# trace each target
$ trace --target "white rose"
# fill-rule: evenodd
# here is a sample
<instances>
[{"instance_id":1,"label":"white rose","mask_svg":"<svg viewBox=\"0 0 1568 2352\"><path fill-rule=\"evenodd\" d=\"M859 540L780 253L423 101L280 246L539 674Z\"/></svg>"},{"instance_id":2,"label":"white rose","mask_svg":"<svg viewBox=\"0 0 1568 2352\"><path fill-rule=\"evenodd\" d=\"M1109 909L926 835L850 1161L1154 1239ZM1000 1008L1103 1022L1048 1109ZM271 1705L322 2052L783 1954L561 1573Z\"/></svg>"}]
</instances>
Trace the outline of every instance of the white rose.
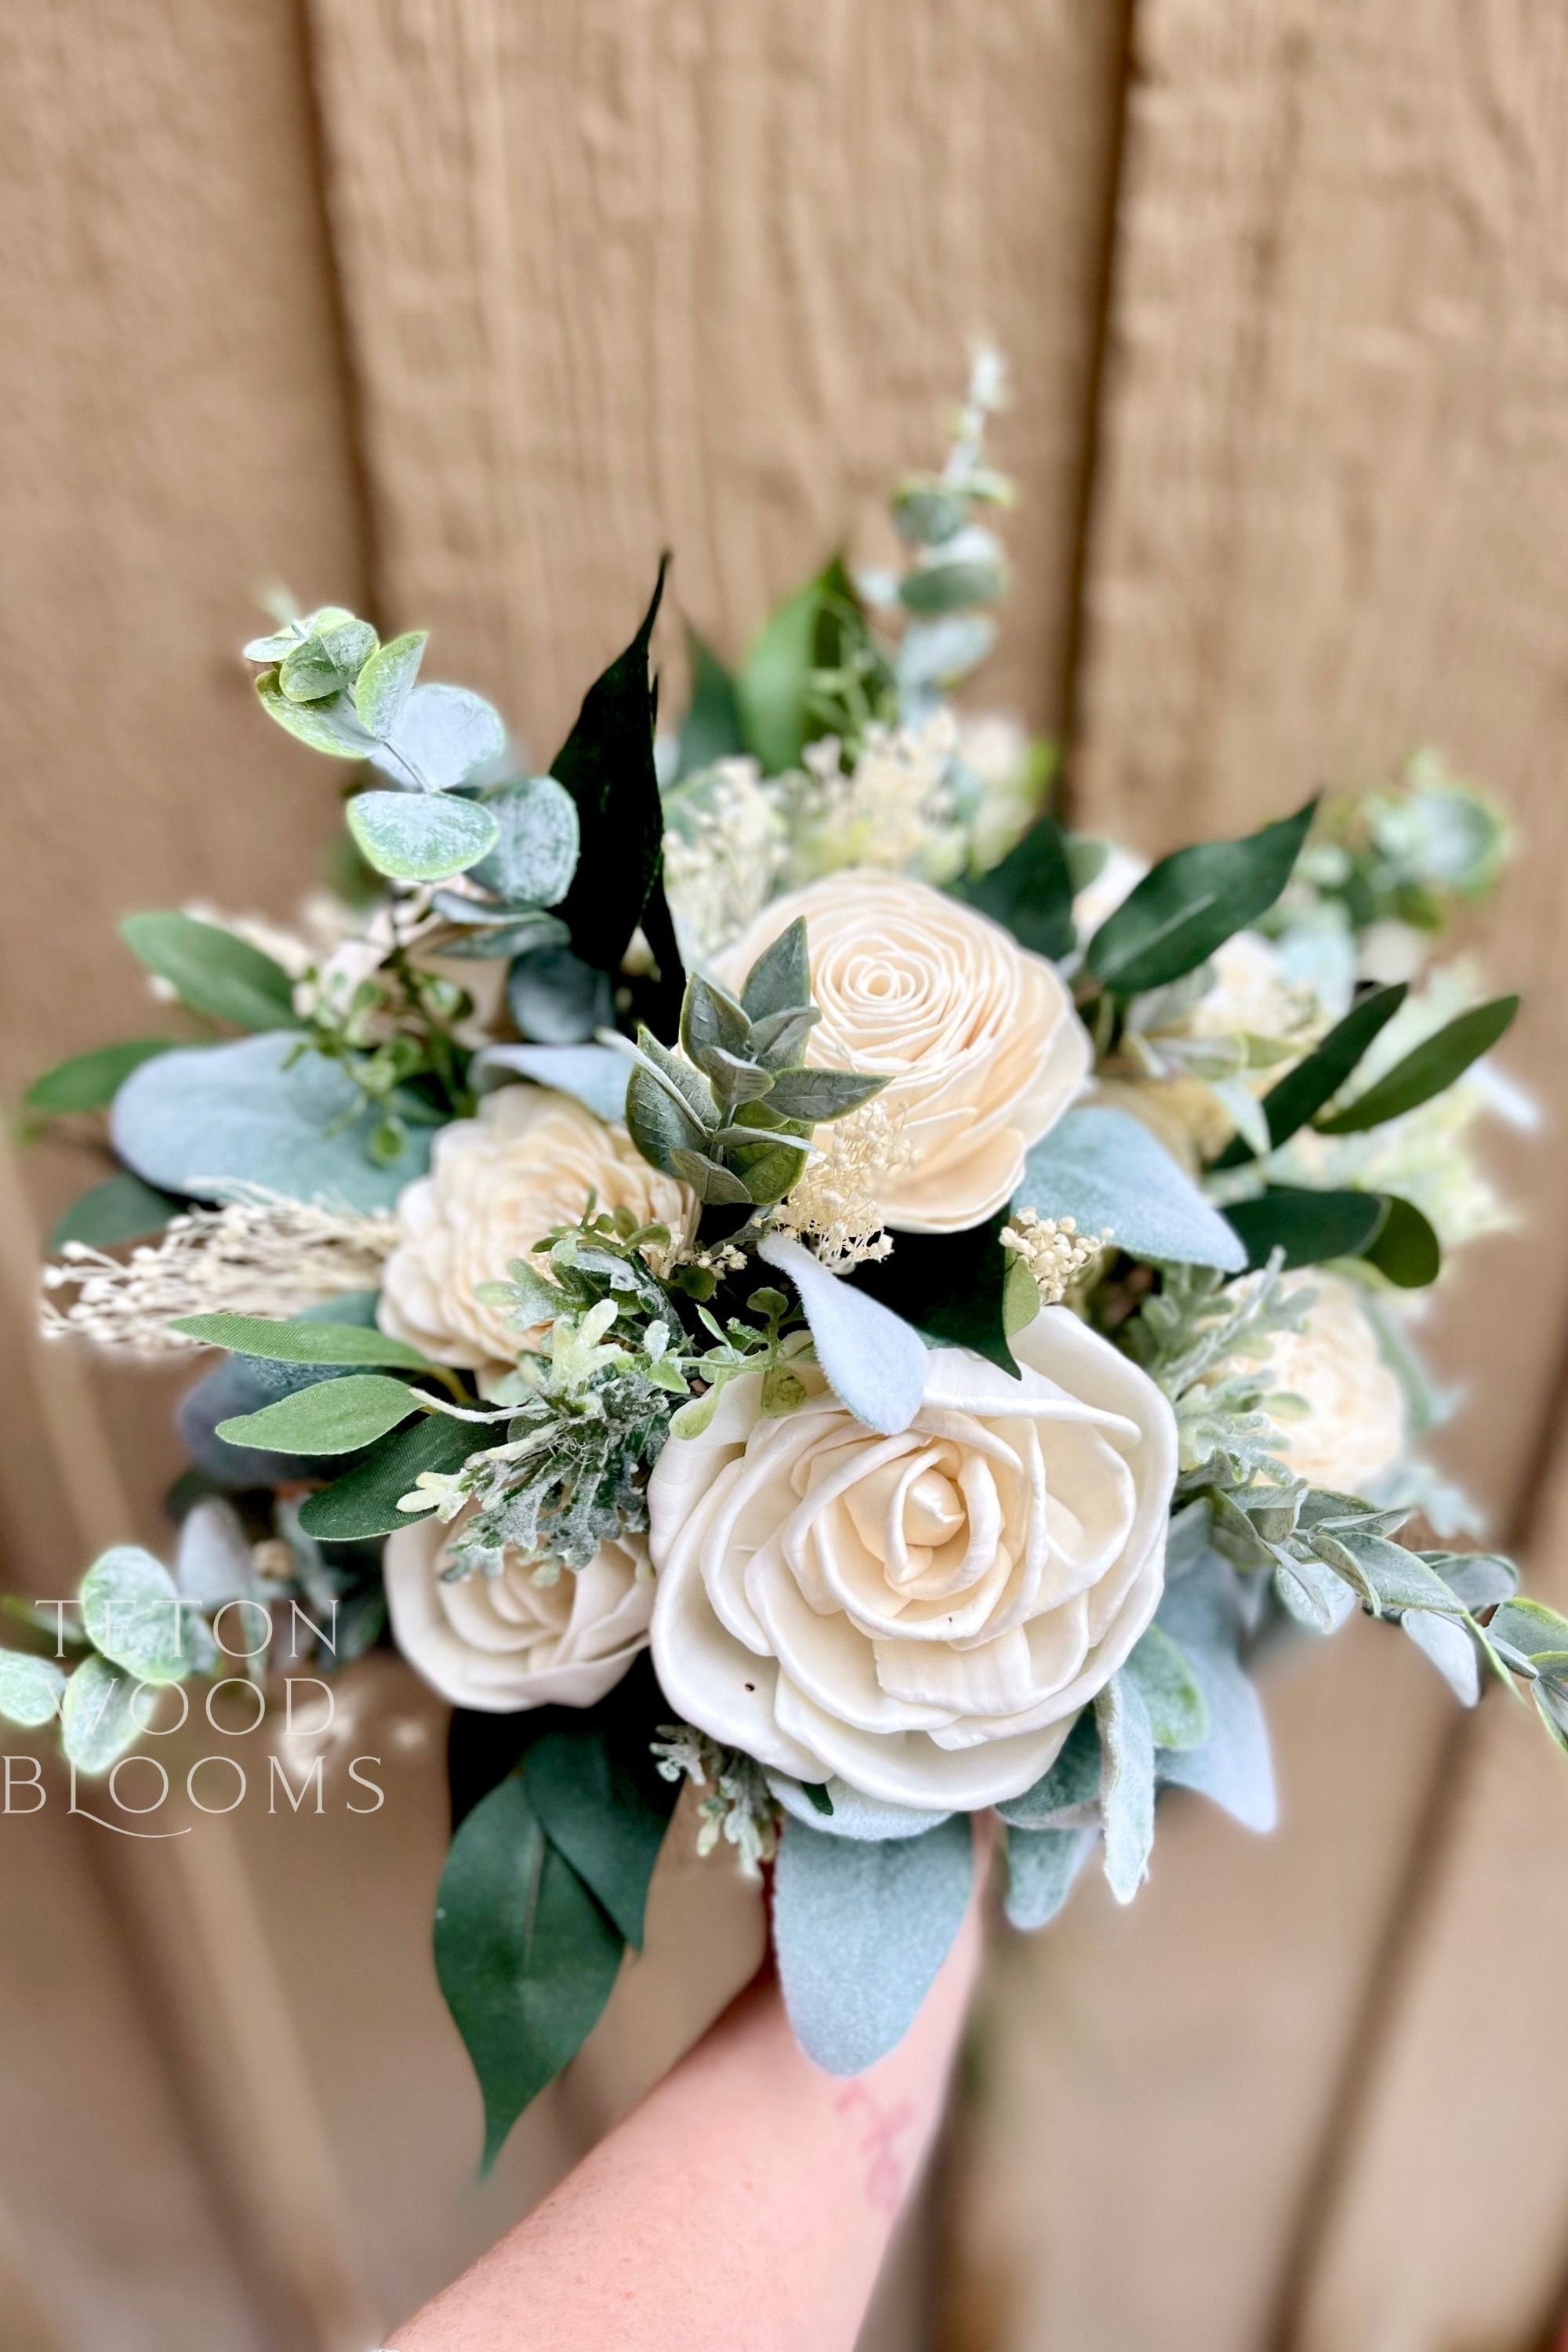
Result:
<instances>
[{"instance_id":1,"label":"white rose","mask_svg":"<svg viewBox=\"0 0 1568 2352\"><path fill-rule=\"evenodd\" d=\"M824 1017L811 1033L807 1056L815 1065L892 1074L879 1101L901 1119L907 1163L887 1172L879 1190L883 1221L897 1231L950 1232L975 1224L1008 1202L1020 1179L1026 1152L1068 1109L1088 1074L1092 1049L1062 982L1048 961L1020 949L1003 928L926 884L895 875L853 870L833 876L775 901L715 966L721 982L738 992L753 960L797 917L807 923L813 993Z\"/></svg>"},{"instance_id":2,"label":"white rose","mask_svg":"<svg viewBox=\"0 0 1568 2352\"><path fill-rule=\"evenodd\" d=\"M732 1382L703 1435L668 1442L649 1481L650 1550L658 1573L652 1638L658 1678L672 1706L702 1731L808 1783L835 1776L876 1801L949 1811L976 1809L1023 1792L1050 1766L1077 1712L1112 1677L1151 1620L1160 1596L1176 1439L1172 1410L1146 1374L1064 1308L1046 1308L1013 1343L1025 1369L1019 1381L962 1349L931 1354L922 1408L905 1433L879 1437L823 1392L782 1419L761 1419L758 1377Z\"/></svg>"},{"instance_id":3,"label":"white rose","mask_svg":"<svg viewBox=\"0 0 1568 2352\"><path fill-rule=\"evenodd\" d=\"M1299 1333L1280 1332L1270 1342L1265 1365L1271 1389L1299 1397L1306 1410L1300 1415L1279 1413L1276 1422L1281 1441L1277 1450L1290 1470L1311 1484L1354 1494L1363 1493L1400 1459L1407 1441L1405 1397L1399 1380L1381 1353L1377 1335L1354 1283L1314 1269L1286 1276L1285 1293L1310 1288L1317 1293Z\"/></svg>"},{"instance_id":4,"label":"white rose","mask_svg":"<svg viewBox=\"0 0 1568 2352\"><path fill-rule=\"evenodd\" d=\"M509 1549L499 1576L475 1572L446 1581L451 1531L431 1518L395 1531L384 1546L384 1574L393 1629L400 1653L432 1686L454 1705L491 1712L515 1711L548 1704L592 1706L617 1682L647 1643L654 1587L647 1570L646 1539L635 1534L606 1542L582 1570L562 1570L552 1583L537 1582L532 1568Z\"/></svg>"},{"instance_id":5,"label":"white rose","mask_svg":"<svg viewBox=\"0 0 1568 2352\"><path fill-rule=\"evenodd\" d=\"M676 1234L685 1234L694 1212L688 1189L650 1168L622 1130L605 1126L573 1099L549 1089L521 1084L485 1096L476 1118L449 1123L435 1139L429 1175L406 1187L396 1204L400 1240L384 1270L379 1318L383 1329L418 1346L436 1360L477 1370L514 1361L523 1336L476 1296L480 1285L505 1277L510 1260L526 1255L551 1228L580 1219L593 1193L599 1210L626 1207L640 1223L663 1223Z\"/></svg>"}]
</instances>

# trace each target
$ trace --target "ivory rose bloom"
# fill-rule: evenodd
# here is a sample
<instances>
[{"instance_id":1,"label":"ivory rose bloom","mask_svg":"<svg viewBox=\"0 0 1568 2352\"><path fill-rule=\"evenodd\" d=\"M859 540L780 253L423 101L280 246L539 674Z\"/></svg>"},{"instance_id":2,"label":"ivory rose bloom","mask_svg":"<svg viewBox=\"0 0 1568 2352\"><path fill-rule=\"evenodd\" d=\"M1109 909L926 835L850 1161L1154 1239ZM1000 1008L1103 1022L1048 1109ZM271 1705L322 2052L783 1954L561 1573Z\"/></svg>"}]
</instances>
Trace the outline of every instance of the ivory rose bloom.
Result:
<instances>
[{"instance_id":1,"label":"ivory rose bloom","mask_svg":"<svg viewBox=\"0 0 1568 2352\"><path fill-rule=\"evenodd\" d=\"M562 1570L552 1583L539 1584L531 1567L509 1549L498 1577L477 1572L445 1581L450 1530L429 1518L394 1532L385 1544L383 1573L398 1650L428 1683L454 1705L491 1712L515 1711L550 1704L588 1707L606 1695L646 1645L654 1594L643 1537L632 1535L607 1542L581 1571Z\"/></svg>"},{"instance_id":2,"label":"ivory rose bloom","mask_svg":"<svg viewBox=\"0 0 1568 2352\"><path fill-rule=\"evenodd\" d=\"M1079 1709L1110 1679L1152 1617L1163 1586L1167 1510L1176 1466L1173 1415L1148 1376L1066 1309L1051 1307L1016 1338L1021 1381L959 1349L931 1353L921 1410L901 1435L879 1437L824 1391L782 1419L761 1419L758 1375L731 1383L704 1434L668 1442L649 1481L650 1551L658 1570L652 1634L656 1672L672 1707L702 1731L808 1783L836 1776L873 1801L946 1811L979 1808L1024 1792L1052 1763Z\"/></svg>"},{"instance_id":3,"label":"ivory rose bloom","mask_svg":"<svg viewBox=\"0 0 1568 2352\"><path fill-rule=\"evenodd\" d=\"M650 1168L620 1129L608 1128L569 1097L531 1085L502 1087L482 1098L477 1118L448 1124L435 1140L429 1174L406 1187L396 1204L400 1240L384 1270L378 1319L384 1329L419 1347L435 1360L476 1370L513 1362L522 1335L477 1296L480 1285L505 1277L510 1261L527 1254L551 1228L581 1217L593 1192L600 1209L628 1208L640 1223L660 1222L683 1234L694 1211L687 1188Z\"/></svg>"},{"instance_id":4,"label":"ivory rose bloom","mask_svg":"<svg viewBox=\"0 0 1568 2352\"><path fill-rule=\"evenodd\" d=\"M895 1230L948 1232L972 1226L1007 1203L1020 1179L1026 1152L1067 1110L1089 1070L1091 1046L1063 984L1048 961L1019 948L1004 928L926 884L896 875L856 870L834 875L773 902L715 965L719 979L737 992L756 956L797 917L806 919L814 997L823 1014L808 1043L808 1060L817 1065L892 1074L880 1102L901 1118L907 1162L888 1172L879 1200L885 1223Z\"/></svg>"},{"instance_id":5,"label":"ivory rose bloom","mask_svg":"<svg viewBox=\"0 0 1568 2352\"><path fill-rule=\"evenodd\" d=\"M1311 1484L1360 1494L1396 1464L1406 1444L1405 1407L1400 1381L1380 1351L1374 1328L1353 1282L1313 1269L1285 1277L1285 1292L1310 1288L1316 1295L1299 1333L1280 1332L1270 1342L1265 1366L1272 1388L1300 1399L1305 1412L1278 1415L1279 1454L1290 1470Z\"/></svg>"}]
</instances>

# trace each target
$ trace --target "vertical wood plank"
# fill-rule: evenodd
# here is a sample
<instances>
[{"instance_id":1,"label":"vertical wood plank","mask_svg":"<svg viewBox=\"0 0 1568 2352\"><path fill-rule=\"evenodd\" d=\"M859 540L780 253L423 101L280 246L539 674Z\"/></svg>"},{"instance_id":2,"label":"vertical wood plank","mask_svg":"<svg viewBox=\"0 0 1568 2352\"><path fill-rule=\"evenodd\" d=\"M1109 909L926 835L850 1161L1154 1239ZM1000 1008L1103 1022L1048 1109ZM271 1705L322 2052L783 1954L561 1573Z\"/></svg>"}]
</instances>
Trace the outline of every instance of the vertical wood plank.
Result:
<instances>
[{"instance_id":1,"label":"vertical wood plank","mask_svg":"<svg viewBox=\"0 0 1568 2352\"><path fill-rule=\"evenodd\" d=\"M930 462L977 330L1000 338L1020 387L1005 454L1025 493L1012 626L990 688L1037 723L1059 720L1121 12L1047 0L312 0L328 130L332 198L376 490L381 583L392 613L436 625L446 668L484 686L548 755L596 665L624 641L662 544L675 548L680 604L731 652L907 466Z\"/></svg>"},{"instance_id":2,"label":"vertical wood plank","mask_svg":"<svg viewBox=\"0 0 1568 2352\"><path fill-rule=\"evenodd\" d=\"M1542 2344L1568 2291L1568 2124L1555 2068L1543 2053L1542 2030L1561 2001L1562 1956L1568 1938L1568 1771L1531 1711L1494 1700L1451 1749L1452 1796L1420 1906L1407 1922L1399 1967L1390 1974L1325 2207L1301 2247L1300 2305L1288 2338L1297 2352L1333 2352L1352 2343L1388 2352L1458 2352L1479 2344ZM1568 1463L1558 1448L1525 1554L1531 1591L1560 1610L1568 1609Z\"/></svg>"},{"instance_id":3,"label":"vertical wood plank","mask_svg":"<svg viewBox=\"0 0 1568 2352\"><path fill-rule=\"evenodd\" d=\"M1425 740L1500 790L1525 830L1529 851L1483 934L1499 983L1530 992L1510 1066L1548 1085L1568 1045L1559 877L1568 848L1559 769L1568 356L1561 259L1568 25L1532 0L1145 0L1137 11L1071 775L1080 818L1154 849L1281 813L1322 783L1371 782ZM1289 1799L1276 1849L1257 1849L1194 1806L1163 1824L1154 1885L1124 1922L1084 1913L1012 1957L992 2007L998 2124L982 2126L965 2199L977 2244L960 2267L953 2344L1086 2352L1137 2342L1248 2352L1269 2335L1404 1891L1419 1881L1430 1787L1454 1724L1444 1694L1373 1638L1314 1663L1311 1682L1268 1689ZM1484 1244L1448 1286L1429 1340L1441 1373L1474 1390L1449 1454L1507 1530L1521 1502L1568 1309L1568 1236L1550 1203L1551 1149L1512 1150L1506 1175L1531 1215L1529 1283L1518 1243ZM1397 2244L1355 2231L1350 2302L1325 2287L1318 2344L1456 2345L1479 2336L1374 2334L1369 2287L1405 2266ZM1544 1965L1552 1933L1515 1896L1511 1927ZM1536 2127L1514 2109L1515 2149L1527 2168ZM1499 1373L1498 1297L1507 1296L1507 1372ZM1196 2046L1205 2060L1176 2095L1169 2086ZM1002 2307L983 2304L1005 2258Z\"/></svg>"}]
</instances>

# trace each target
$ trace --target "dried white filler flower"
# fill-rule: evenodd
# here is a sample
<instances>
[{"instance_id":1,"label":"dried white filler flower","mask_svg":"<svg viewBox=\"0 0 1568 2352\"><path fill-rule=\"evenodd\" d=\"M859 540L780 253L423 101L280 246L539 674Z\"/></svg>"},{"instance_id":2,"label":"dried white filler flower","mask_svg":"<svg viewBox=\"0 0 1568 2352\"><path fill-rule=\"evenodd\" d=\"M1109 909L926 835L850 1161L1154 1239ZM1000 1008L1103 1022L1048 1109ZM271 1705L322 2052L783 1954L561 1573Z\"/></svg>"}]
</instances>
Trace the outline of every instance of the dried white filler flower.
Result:
<instances>
[{"instance_id":1,"label":"dried white filler flower","mask_svg":"<svg viewBox=\"0 0 1568 2352\"><path fill-rule=\"evenodd\" d=\"M775 1230L811 1244L821 1264L840 1271L886 1257L892 1248L880 1205L881 1180L911 1163L911 1149L903 1133L905 1119L902 1108L874 1098L846 1118L816 1129L821 1143L799 1181L775 1213Z\"/></svg>"},{"instance_id":2,"label":"dried white filler flower","mask_svg":"<svg viewBox=\"0 0 1568 2352\"><path fill-rule=\"evenodd\" d=\"M245 1187L218 1207L192 1209L174 1218L156 1239L139 1245L123 1260L79 1242L68 1242L43 1273L42 1328L47 1337L75 1334L102 1347L125 1349L148 1356L188 1350L201 1344L168 1328L173 1319L203 1313L228 1312L289 1318L343 1294L380 1287L384 1263L399 1239L395 1219L292 1200L257 1187ZM73 1290L76 1295L61 1304L53 1294Z\"/></svg>"},{"instance_id":3,"label":"dried white filler flower","mask_svg":"<svg viewBox=\"0 0 1568 2352\"><path fill-rule=\"evenodd\" d=\"M1045 1305L1061 1304L1070 1288L1087 1275L1112 1236L1107 1226L1097 1238L1079 1234L1073 1217L1043 1218L1030 1207L1016 1211L999 1236L1003 1246L1016 1254L1030 1270Z\"/></svg>"}]
</instances>

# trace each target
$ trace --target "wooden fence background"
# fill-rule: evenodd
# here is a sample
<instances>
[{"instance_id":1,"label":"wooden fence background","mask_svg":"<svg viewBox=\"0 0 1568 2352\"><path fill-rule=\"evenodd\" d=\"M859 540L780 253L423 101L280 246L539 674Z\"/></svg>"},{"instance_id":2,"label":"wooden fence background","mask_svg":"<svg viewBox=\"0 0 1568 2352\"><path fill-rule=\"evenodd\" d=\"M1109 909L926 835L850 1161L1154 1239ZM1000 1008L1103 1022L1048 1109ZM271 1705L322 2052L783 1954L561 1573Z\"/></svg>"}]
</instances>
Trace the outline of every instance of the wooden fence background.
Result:
<instances>
[{"instance_id":1,"label":"wooden fence background","mask_svg":"<svg viewBox=\"0 0 1568 2352\"><path fill-rule=\"evenodd\" d=\"M1487 938L1500 980L1531 992L1510 1064L1552 1103L1568 1047L1568 810L1558 772L1568 697L1568 16L1552 0L15 0L3 11L6 637L3 1084L118 1029L136 985L111 929L121 908L192 898L285 912L335 820L317 767L258 720L233 652L266 580L437 630L441 660L548 743L636 609L658 546L675 546L682 605L731 649L901 467L928 457L977 327L1002 341L1018 383L999 452L1022 486L1016 598L991 696L1067 736L1074 811L1150 847L1278 813L1319 782L1372 779L1426 740L1505 796L1529 844ZM1568 2125L1554 2021L1568 1911L1568 1785L1538 1736L1499 1705L1461 1725L1422 1662L1368 1626L1281 1674L1271 1695L1286 1821L1272 1842L1173 1804L1148 1895L1122 1916L1089 1888L1052 1936L998 1954L975 2069L924 2233L878 2332L889 2352L1529 2352L1568 2288ZM425 1958L443 1831L438 1709L389 1661L354 1682L353 1747L383 1755L387 1805L350 1822L335 1749L328 1818L205 1820L195 1836L138 1845L50 1809L0 1824L0 2338L21 2352L359 2352L512 2215L743 1972L757 1923L737 1889L689 1866L668 1873L659 1902L714 1911L705 1977L670 2001L649 1967L484 2190L471 2185L476 2105ZM157 1518L169 1389L28 1352L34 1221L81 1174L52 1152L5 1175L4 1580L26 1594L70 1590L89 1548ZM1549 1595L1568 1602L1568 1486L1554 1469L1568 1251L1550 1133L1507 1171L1532 1211L1529 1242L1480 1248L1444 1304L1436 1346L1475 1400L1452 1453Z\"/></svg>"}]
</instances>

